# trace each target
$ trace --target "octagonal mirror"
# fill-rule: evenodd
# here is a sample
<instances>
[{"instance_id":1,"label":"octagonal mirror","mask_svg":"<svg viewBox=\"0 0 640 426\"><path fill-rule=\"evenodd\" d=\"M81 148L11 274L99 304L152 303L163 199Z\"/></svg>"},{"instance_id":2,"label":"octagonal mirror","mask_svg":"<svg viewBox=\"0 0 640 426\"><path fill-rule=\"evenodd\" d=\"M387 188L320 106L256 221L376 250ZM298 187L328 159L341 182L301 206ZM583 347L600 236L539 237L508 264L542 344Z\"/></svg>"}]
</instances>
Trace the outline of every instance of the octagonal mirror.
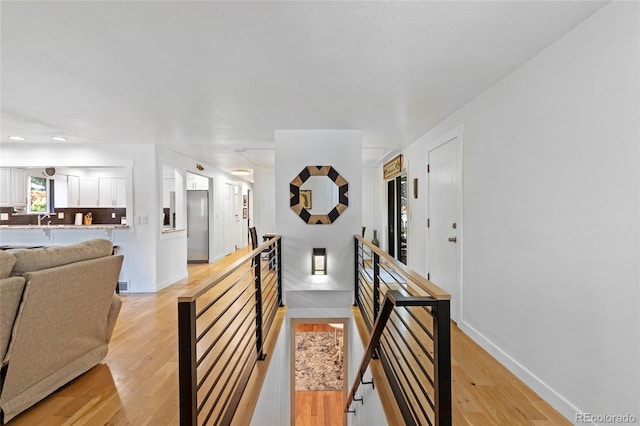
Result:
<instances>
[{"instance_id":1,"label":"octagonal mirror","mask_svg":"<svg viewBox=\"0 0 640 426\"><path fill-rule=\"evenodd\" d=\"M348 182L331 166L306 166L290 183L290 208L307 224L332 224L348 206Z\"/></svg>"}]
</instances>

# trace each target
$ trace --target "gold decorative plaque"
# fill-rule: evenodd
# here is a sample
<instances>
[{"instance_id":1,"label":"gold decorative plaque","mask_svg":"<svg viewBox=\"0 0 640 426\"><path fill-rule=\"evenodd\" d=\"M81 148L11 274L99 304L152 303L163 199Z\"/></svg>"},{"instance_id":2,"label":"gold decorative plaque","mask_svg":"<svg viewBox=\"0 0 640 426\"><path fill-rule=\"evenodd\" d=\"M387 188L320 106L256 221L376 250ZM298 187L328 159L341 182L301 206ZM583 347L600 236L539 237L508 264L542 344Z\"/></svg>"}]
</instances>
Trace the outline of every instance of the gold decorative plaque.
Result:
<instances>
[{"instance_id":1,"label":"gold decorative plaque","mask_svg":"<svg viewBox=\"0 0 640 426\"><path fill-rule=\"evenodd\" d=\"M393 177L398 174L402 171L402 154L401 153L383 165L383 173L384 179L388 179Z\"/></svg>"}]
</instances>

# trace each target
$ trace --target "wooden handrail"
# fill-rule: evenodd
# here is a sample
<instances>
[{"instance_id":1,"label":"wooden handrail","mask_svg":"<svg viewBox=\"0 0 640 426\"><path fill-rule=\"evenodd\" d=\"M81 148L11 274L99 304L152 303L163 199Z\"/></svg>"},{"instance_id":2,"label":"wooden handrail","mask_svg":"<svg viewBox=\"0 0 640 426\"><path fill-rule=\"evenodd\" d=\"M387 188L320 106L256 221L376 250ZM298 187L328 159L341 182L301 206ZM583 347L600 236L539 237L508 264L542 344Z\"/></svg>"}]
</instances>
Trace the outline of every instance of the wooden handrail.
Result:
<instances>
[{"instance_id":1,"label":"wooden handrail","mask_svg":"<svg viewBox=\"0 0 640 426\"><path fill-rule=\"evenodd\" d=\"M367 346L345 408L345 412L354 413L353 401L364 401L355 397L371 358L378 358L405 424L431 424L437 426L448 426L452 424L451 405L450 294L408 268L369 241L357 235L354 240L355 279L354 299L361 312L370 332ZM418 329L412 328L400 311L405 312ZM422 367L423 362L430 362L431 373ZM388 281L382 273L383 269L392 277ZM432 344L432 352L422 342ZM409 339L415 339L414 344L409 343ZM415 372L413 366L421 370Z\"/></svg>"},{"instance_id":2,"label":"wooden handrail","mask_svg":"<svg viewBox=\"0 0 640 426\"><path fill-rule=\"evenodd\" d=\"M236 412L242 394L245 390L253 369L259 360L265 360L264 340L282 303L281 254L281 238L277 235L250 252L216 275L206 279L197 286L178 298L178 351L180 424L195 426L199 423L230 424ZM269 259L262 259L263 251L268 251ZM224 323L218 321L225 316ZM265 300L263 294L269 295Z\"/></svg>"},{"instance_id":3,"label":"wooden handrail","mask_svg":"<svg viewBox=\"0 0 640 426\"><path fill-rule=\"evenodd\" d=\"M191 289L184 295L178 297L178 302L190 302L194 301L208 291L214 286L232 274L243 264L255 257L264 250L274 245L277 241L281 239L281 236L277 236L267 241L232 264L217 274L210 277L195 287Z\"/></svg>"},{"instance_id":4,"label":"wooden handrail","mask_svg":"<svg viewBox=\"0 0 640 426\"><path fill-rule=\"evenodd\" d=\"M414 283L436 300L451 300L451 295L450 294L435 284L413 271L383 250L373 244L368 240L358 235L354 235L355 239L360 242L396 268L400 270L402 274L409 278Z\"/></svg>"},{"instance_id":5,"label":"wooden handrail","mask_svg":"<svg viewBox=\"0 0 640 426\"><path fill-rule=\"evenodd\" d=\"M430 297L410 297L402 295L398 290L390 290L385 295L380 312L373 327L370 337L358 370L357 375L351 388L345 407L345 412L348 412L349 408L354 400L358 389L375 351L378 348L382 334L387 325L389 318L394 307L415 306L435 306L436 300ZM405 421L410 421L410 419L405 418Z\"/></svg>"}]
</instances>

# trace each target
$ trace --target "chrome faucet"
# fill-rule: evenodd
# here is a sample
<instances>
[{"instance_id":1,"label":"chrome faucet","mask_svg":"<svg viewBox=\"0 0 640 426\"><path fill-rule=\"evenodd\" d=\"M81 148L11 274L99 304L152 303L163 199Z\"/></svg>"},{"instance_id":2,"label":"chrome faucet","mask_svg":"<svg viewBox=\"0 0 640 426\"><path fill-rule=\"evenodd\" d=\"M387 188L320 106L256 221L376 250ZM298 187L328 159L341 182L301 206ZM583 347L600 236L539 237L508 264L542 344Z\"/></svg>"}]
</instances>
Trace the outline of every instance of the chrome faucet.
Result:
<instances>
[{"instance_id":1,"label":"chrome faucet","mask_svg":"<svg viewBox=\"0 0 640 426\"><path fill-rule=\"evenodd\" d=\"M42 219L48 218L52 218L51 217L49 213L46 213L42 214L38 214L38 226L41 226L42 222ZM49 225L51 222L52 221L49 221Z\"/></svg>"}]
</instances>

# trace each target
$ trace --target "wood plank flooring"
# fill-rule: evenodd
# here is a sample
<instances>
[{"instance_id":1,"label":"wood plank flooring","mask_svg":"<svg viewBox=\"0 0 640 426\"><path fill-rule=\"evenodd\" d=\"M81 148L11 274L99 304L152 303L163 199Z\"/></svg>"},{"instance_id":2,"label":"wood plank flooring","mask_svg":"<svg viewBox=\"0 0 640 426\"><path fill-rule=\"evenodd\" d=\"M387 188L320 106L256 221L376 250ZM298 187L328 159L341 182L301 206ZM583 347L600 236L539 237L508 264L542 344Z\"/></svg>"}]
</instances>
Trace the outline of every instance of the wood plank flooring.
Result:
<instances>
[{"instance_id":1,"label":"wood plank flooring","mask_svg":"<svg viewBox=\"0 0 640 426\"><path fill-rule=\"evenodd\" d=\"M210 275L219 272L250 251L240 250L213 264L189 264L189 278L181 281L154 294L131 294L123 296L123 304L109 348L109 352L102 364L97 366L8 423L12 426L29 425L179 425L178 401L177 312L177 297L187 289L194 287Z\"/></svg>"},{"instance_id":2,"label":"wood plank flooring","mask_svg":"<svg viewBox=\"0 0 640 426\"><path fill-rule=\"evenodd\" d=\"M211 274L223 269L249 251L241 250L217 263L189 265L189 277L155 294L134 294L123 296L124 302L107 356L104 362L72 382L13 420L7 425L178 425L177 334L177 296L194 286ZM474 425L567 425L571 424L456 327L452 325L453 424L457 426ZM329 395L310 395L311 399L322 400L322 406L331 399ZM315 425L311 417L296 424ZM312 404L305 399L302 404Z\"/></svg>"},{"instance_id":3,"label":"wood plank flooring","mask_svg":"<svg viewBox=\"0 0 640 426\"><path fill-rule=\"evenodd\" d=\"M343 410L343 395L341 391L296 391L296 395L295 399L296 409L295 426L342 426Z\"/></svg>"}]
</instances>

